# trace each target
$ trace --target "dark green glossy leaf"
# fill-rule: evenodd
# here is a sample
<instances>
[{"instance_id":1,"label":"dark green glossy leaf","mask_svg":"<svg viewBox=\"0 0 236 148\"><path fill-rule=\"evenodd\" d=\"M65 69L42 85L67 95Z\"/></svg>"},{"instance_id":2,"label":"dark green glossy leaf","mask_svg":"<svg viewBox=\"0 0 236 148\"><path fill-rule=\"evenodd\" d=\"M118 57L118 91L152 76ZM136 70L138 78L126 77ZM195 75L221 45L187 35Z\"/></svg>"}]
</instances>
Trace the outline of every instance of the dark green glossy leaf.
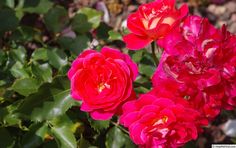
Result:
<instances>
[{"instance_id":1,"label":"dark green glossy leaf","mask_svg":"<svg viewBox=\"0 0 236 148\"><path fill-rule=\"evenodd\" d=\"M51 84L49 83L43 84L39 89L37 93L33 94L28 97L24 99L24 101L19 108L18 113L19 113L26 118L30 119L34 121L39 121L50 120L59 116L63 115L70 107L74 105L75 101L70 97L70 88L69 90L70 85L68 79L64 77L56 77Z\"/></svg>"},{"instance_id":2,"label":"dark green glossy leaf","mask_svg":"<svg viewBox=\"0 0 236 148\"><path fill-rule=\"evenodd\" d=\"M42 14L47 13L49 9L53 6L53 3L49 0L25 0L23 8L23 11L31 13L35 13Z\"/></svg>"},{"instance_id":3,"label":"dark green glossy leaf","mask_svg":"<svg viewBox=\"0 0 236 148\"><path fill-rule=\"evenodd\" d=\"M15 1L13 0L1 0L0 2L0 6L6 6L12 8L14 8L15 4Z\"/></svg>"},{"instance_id":4,"label":"dark green glossy leaf","mask_svg":"<svg viewBox=\"0 0 236 148\"><path fill-rule=\"evenodd\" d=\"M88 22L92 24L92 28L97 28L99 25L101 20L102 14L102 12L97 11L97 10L85 7L82 8L77 12L83 14L87 16Z\"/></svg>"},{"instance_id":5,"label":"dark green glossy leaf","mask_svg":"<svg viewBox=\"0 0 236 148\"><path fill-rule=\"evenodd\" d=\"M134 148L136 147L130 140L128 136L121 131L118 127L115 126L109 130L106 136L106 146L110 148L126 148L124 147L130 148Z\"/></svg>"},{"instance_id":6,"label":"dark green glossy leaf","mask_svg":"<svg viewBox=\"0 0 236 148\"><path fill-rule=\"evenodd\" d=\"M0 23L1 21L0 30L0 35L7 31L14 30L18 25L19 21L15 14L14 10L8 9L0 9Z\"/></svg>"},{"instance_id":7,"label":"dark green glossy leaf","mask_svg":"<svg viewBox=\"0 0 236 148\"><path fill-rule=\"evenodd\" d=\"M48 125L46 124L41 123L37 123L35 124L34 124L30 127L28 132L23 136L22 145L23 143L23 148L29 148L36 147L40 146L43 142L47 133L48 133Z\"/></svg>"},{"instance_id":8,"label":"dark green glossy leaf","mask_svg":"<svg viewBox=\"0 0 236 148\"><path fill-rule=\"evenodd\" d=\"M0 140L1 138L0 143L0 147L5 148L12 148L14 145L14 140L12 136L10 134L6 128L0 128Z\"/></svg>"},{"instance_id":9,"label":"dark green glossy leaf","mask_svg":"<svg viewBox=\"0 0 236 148\"><path fill-rule=\"evenodd\" d=\"M113 41L116 40L122 40L122 35L118 32L112 30L108 32L109 36L109 40Z\"/></svg>"},{"instance_id":10,"label":"dark green glossy leaf","mask_svg":"<svg viewBox=\"0 0 236 148\"><path fill-rule=\"evenodd\" d=\"M26 78L30 77L29 73L28 72L24 66L23 64L18 61L12 66L12 68L10 70L12 75L16 78Z\"/></svg>"},{"instance_id":11,"label":"dark green glossy leaf","mask_svg":"<svg viewBox=\"0 0 236 148\"><path fill-rule=\"evenodd\" d=\"M42 146L42 148L56 148L57 146L56 140L49 140L51 141L44 142Z\"/></svg>"},{"instance_id":12,"label":"dark green glossy leaf","mask_svg":"<svg viewBox=\"0 0 236 148\"><path fill-rule=\"evenodd\" d=\"M49 61L49 62L54 68L59 69L67 64L67 57L63 51L55 48L56 49L53 49L47 50L47 54Z\"/></svg>"},{"instance_id":13,"label":"dark green glossy leaf","mask_svg":"<svg viewBox=\"0 0 236 148\"><path fill-rule=\"evenodd\" d=\"M32 60L36 60L34 61L38 60L47 61L48 60L47 49L43 48L38 48L40 49L36 49L32 54Z\"/></svg>"},{"instance_id":14,"label":"dark green glossy leaf","mask_svg":"<svg viewBox=\"0 0 236 148\"><path fill-rule=\"evenodd\" d=\"M50 9L46 15L45 16L44 20L46 25L49 30L54 32L55 33L61 32L62 30L69 21L69 16L68 18L67 11L62 7L57 7Z\"/></svg>"},{"instance_id":15,"label":"dark green glossy leaf","mask_svg":"<svg viewBox=\"0 0 236 148\"><path fill-rule=\"evenodd\" d=\"M96 34L99 39L108 40L109 36L108 32L113 29L111 28L113 27L111 27L104 23L101 23L97 29L96 30Z\"/></svg>"},{"instance_id":16,"label":"dark green glossy leaf","mask_svg":"<svg viewBox=\"0 0 236 148\"><path fill-rule=\"evenodd\" d=\"M16 61L18 61L22 63L23 65L25 62L26 58L27 54L26 56L26 52L25 48L21 47L17 47L19 48L10 51L10 54L11 58L15 60Z\"/></svg>"},{"instance_id":17,"label":"dark green glossy leaf","mask_svg":"<svg viewBox=\"0 0 236 148\"><path fill-rule=\"evenodd\" d=\"M39 88L39 84L37 80L33 78L22 78L24 79L20 79L16 80L12 86L12 89L18 93L24 96L27 96L33 93L37 92L38 88Z\"/></svg>"},{"instance_id":18,"label":"dark green glossy leaf","mask_svg":"<svg viewBox=\"0 0 236 148\"><path fill-rule=\"evenodd\" d=\"M83 52L83 50L88 48L88 46L90 39L85 35L80 35L75 38L65 37L58 38L60 39L58 41L59 43L63 48L71 51L75 54L78 55L82 50Z\"/></svg>"},{"instance_id":19,"label":"dark green glossy leaf","mask_svg":"<svg viewBox=\"0 0 236 148\"><path fill-rule=\"evenodd\" d=\"M10 39L15 41L19 41L23 42L36 40L37 41L41 41L40 37L41 38L40 30L27 26L21 26L19 27L14 31L10 37Z\"/></svg>"},{"instance_id":20,"label":"dark green glossy leaf","mask_svg":"<svg viewBox=\"0 0 236 148\"><path fill-rule=\"evenodd\" d=\"M140 73L145 75L151 78L154 73L155 69L155 67L150 65L140 64L139 65L139 71Z\"/></svg>"},{"instance_id":21,"label":"dark green glossy leaf","mask_svg":"<svg viewBox=\"0 0 236 148\"><path fill-rule=\"evenodd\" d=\"M81 138L80 138L78 143L80 144L78 144L80 148L88 148L92 145L88 142L90 141L87 141L82 135Z\"/></svg>"},{"instance_id":22,"label":"dark green glossy leaf","mask_svg":"<svg viewBox=\"0 0 236 148\"><path fill-rule=\"evenodd\" d=\"M7 55L5 53L5 51L4 53L1 49L0 52L0 66L4 65L7 60Z\"/></svg>"},{"instance_id":23,"label":"dark green glossy leaf","mask_svg":"<svg viewBox=\"0 0 236 148\"><path fill-rule=\"evenodd\" d=\"M92 25L89 21L88 23L88 18L85 14L79 13L75 15L72 20L72 29L78 33L85 33L89 31L91 28L92 30Z\"/></svg>"},{"instance_id":24,"label":"dark green glossy leaf","mask_svg":"<svg viewBox=\"0 0 236 148\"><path fill-rule=\"evenodd\" d=\"M37 63L33 63L31 67L32 71L32 72L36 78L40 79L42 82L51 82L52 80L52 72L51 68L48 63L42 64L41 65Z\"/></svg>"},{"instance_id":25,"label":"dark green glossy leaf","mask_svg":"<svg viewBox=\"0 0 236 148\"><path fill-rule=\"evenodd\" d=\"M108 128L110 124L110 120L103 120L105 121L99 120L93 120L92 118L88 117L88 121L89 121L92 128L97 131L100 132L100 131Z\"/></svg>"},{"instance_id":26,"label":"dark green glossy leaf","mask_svg":"<svg viewBox=\"0 0 236 148\"><path fill-rule=\"evenodd\" d=\"M51 132L52 134L55 138L57 142L58 146L58 147L65 148L76 148L77 144L76 139L71 128L72 125L73 127L73 122L68 118L69 117L65 115L58 118L54 119L55 120L49 123L53 124L51 126Z\"/></svg>"},{"instance_id":27,"label":"dark green glossy leaf","mask_svg":"<svg viewBox=\"0 0 236 148\"><path fill-rule=\"evenodd\" d=\"M14 113L18 108L21 102L22 101L17 101L3 108L0 108L0 120L1 124L5 124L3 125L8 126L19 125L17 126L21 127L21 120L18 115Z\"/></svg>"},{"instance_id":28,"label":"dark green glossy leaf","mask_svg":"<svg viewBox=\"0 0 236 148\"><path fill-rule=\"evenodd\" d=\"M134 54L132 54L132 59L136 62L138 62L136 63L140 62L143 57L144 50L138 50L137 52L136 50Z\"/></svg>"}]
</instances>

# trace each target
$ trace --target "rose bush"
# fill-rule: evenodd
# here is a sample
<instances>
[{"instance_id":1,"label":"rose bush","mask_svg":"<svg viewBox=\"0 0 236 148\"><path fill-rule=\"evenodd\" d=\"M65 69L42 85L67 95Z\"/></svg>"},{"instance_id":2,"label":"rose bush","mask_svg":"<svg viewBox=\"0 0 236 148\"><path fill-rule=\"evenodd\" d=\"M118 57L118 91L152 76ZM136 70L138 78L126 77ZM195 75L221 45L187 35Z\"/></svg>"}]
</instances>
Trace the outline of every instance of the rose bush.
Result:
<instances>
[{"instance_id":1,"label":"rose bush","mask_svg":"<svg viewBox=\"0 0 236 148\"><path fill-rule=\"evenodd\" d=\"M49 0L37 0L33 1L19 0L2 0L0 4L0 137L0 147L6 148L19 147L64 147L72 148L103 147L112 148L161 147L165 148L188 147L208 147L213 143L235 142L235 138L227 137L232 135L224 128L223 132L217 132L228 118L235 118L236 97L236 36L226 31L225 25L220 29L216 29L207 19L197 16L189 16L187 5L178 1L175 5L175 0L158 0L142 5L138 8L139 1L107 1ZM129 32L123 27L126 20L126 11L133 11L136 7L138 10L128 16L127 24ZM207 1L191 0L186 3L200 5L204 2L207 6ZM228 6L234 3L228 2L223 18L228 15ZM125 43L129 49L138 49L146 47L147 50L132 51L125 47ZM231 19L228 23L233 25L234 16L232 12ZM192 5L190 11L195 12L196 8ZM152 47L147 47L152 41ZM106 47L106 45L113 47L118 49Z\"/></svg>"},{"instance_id":2,"label":"rose bush","mask_svg":"<svg viewBox=\"0 0 236 148\"><path fill-rule=\"evenodd\" d=\"M120 106L125 102L136 97L133 90L132 83L135 79L138 73L137 69L137 65L131 60L129 56L122 53L118 50L106 47L101 49L101 53L94 50L87 50L80 54L76 60L73 63L70 70L68 72L68 76L71 81L71 94L74 99L78 100L82 100L81 110L89 112L93 119L102 120L106 120L111 118L115 114L120 112Z\"/></svg>"},{"instance_id":3,"label":"rose bush","mask_svg":"<svg viewBox=\"0 0 236 148\"><path fill-rule=\"evenodd\" d=\"M169 33L172 29L180 24L182 19L186 16L188 12L188 8L186 4L183 5L180 9L176 9L175 6L175 0L156 0L156 1L141 5L136 12L133 13L128 16L127 22L127 26L131 33L127 35L124 36L123 39L126 44L127 48L135 50L140 49L145 47L153 41L162 38Z\"/></svg>"}]
</instances>

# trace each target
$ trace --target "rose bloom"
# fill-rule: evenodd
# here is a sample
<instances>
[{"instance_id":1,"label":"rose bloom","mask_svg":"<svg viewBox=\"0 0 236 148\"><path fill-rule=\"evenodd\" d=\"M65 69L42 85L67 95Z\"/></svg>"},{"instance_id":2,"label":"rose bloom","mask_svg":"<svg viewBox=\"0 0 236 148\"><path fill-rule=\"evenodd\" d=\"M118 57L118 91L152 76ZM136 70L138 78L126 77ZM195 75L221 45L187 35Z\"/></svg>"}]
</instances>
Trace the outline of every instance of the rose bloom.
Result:
<instances>
[{"instance_id":1,"label":"rose bloom","mask_svg":"<svg viewBox=\"0 0 236 148\"><path fill-rule=\"evenodd\" d=\"M122 53L118 50L106 47L103 47L100 53L94 50L87 50L81 53L78 57L72 64L71 68L68 72L68 76L71 81L71 95L74 99L82 101L81 110L84 111L89 112L92 118L98 120L106 120L111 118L115 114L120 113L120 106L127 101L136 97L133 90L132 83L135 79L138 73L137 66L131 59L128 55Z\"/></svg>"},{"instance_id":2,"label":"rose bloom","mask_svg":"<svg viewBox=\"0 0 236 148\"><path fill-rule=\"evenodd\" d=\"M188 103L185 99L171 98L163 98L155 96L153 92L142 95L138 100L130 101L123 105L123 113L120 119L120 123L129 129L130 136L134 143L144 148L171 148L183 146L187 142L191 140L196 139L201 128L206 122L202 120L199 112L188 107Z\"/></svg>"},{"instance_id":3,"label":"rose bloom","mask_svg":"<svg viewBox=\"0 0 236 148\"><path fill-rule=\"evenodd\" d=\"M186 16L188 12L188 8L186 4L183 5L179 10L175 8L175 0L156 0L156 1L141 5L136 12L133 13L128 16L127 25L127 26L131 33L123 37L124 42L126 43L128 49L129 48L135 50L143 48L153 41L154 41L163 37L167 34L176 26L178 26L182 19Z\"/></svg>"},{"instance_id":4,"label":"rose bloom","mask_svg":"<svg viewBox=\"0 0 236 148\"><path fill-rule=\"evenodd\" d=\"M236 36L229 33L223 26L221 30L216 29L213 25L210 24L208 20L197 16L189 16L184 22L180 29L171 33L163 39L158 41L158 44L165 49L161 59L161 61L153 77L154 86L158 85L160 79L172 79L179 83L179 90L192 105L194 108L202 110L206 117L212 119L217 115L218 115L221 109L233 109L236 105Z\"/></svg>"}]
</instances>

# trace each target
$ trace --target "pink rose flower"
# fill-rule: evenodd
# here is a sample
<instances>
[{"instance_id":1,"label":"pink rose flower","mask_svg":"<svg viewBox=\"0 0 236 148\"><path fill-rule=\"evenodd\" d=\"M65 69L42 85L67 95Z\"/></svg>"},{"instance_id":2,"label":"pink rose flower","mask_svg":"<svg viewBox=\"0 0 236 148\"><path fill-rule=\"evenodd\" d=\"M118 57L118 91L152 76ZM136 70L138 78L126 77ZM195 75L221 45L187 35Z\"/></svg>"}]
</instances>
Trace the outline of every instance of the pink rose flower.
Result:
<instances>
[{"instance_id":1,"label":"pink rose flower","mask_svg":"<svg viewBox=\"0 0 236 148\"><path fill-rule=\"evenodd\" d=\"M68 76L71 81L71 95L74 99L82 101L81 110L84 111L89 112L92 118L98 120L106 120L111 118L114 114L118 114L120 111L120 106L127 101L136 97L133 90L132 83L135 79L138 73L137 65L134 63L128 55L122 53L118 50L106 47L103 47L100 53L94 50L87 50L80 54L77 59L73 62L71 67L68 72Z\"/></svg>"},{"instance_id":2,"label":"pink rose flower","mask_svg":"<svg viewBox=\"0 0 236 148\"><path fill-rule=\"evenodd\" d=\"M188 102L182 99L174 98L161 98L154 95L156 90L147 94L142 95L138 100L130 101L123 105L123 113L120 118L120 123L129 129L130 136L134 143L144 148L158 147L163 148L178 147L182 146L187 142L191 140L196 139L201 128L201 126L205 124L200 118L201 117L199 112L188 107Z\"/></svg>"},{"instance_id":3,"label":"pink rose flower","mask_svg":"<svg viewBox=\"0 0 236 148\"><path fill-rule=\"evenodd\" d=\"M186 16L188 12L188 8L186 4L183 5L179 10L175 8L175 0L156 0L156 1L141 5L136 12L133 13L128 16L127 25L127 26L131 33L123 37L124 42L126 43L128 49L129 48L135 50L143 48L153 41L154 41L163 37L167 34L176 26L180 23L182 19Z\"/></svg>"},{"instance_id":4,"label":"pink rose flower","mask_svg":"<svg viewBox=\"0 0 236 148\"><path fill-rule=\"evenodd\" d=\"M208 20L197 16L189 16L184 22L180 29L171 33L157 43L166 50L165 51L162 56L161 61L153 77L153 81L154 85L159 85L159 79L164 79L169 78L174 80L180 84L179 91L181 91L192 105L192 107L198 109L200 108L207 118L212 119L219 114L221 109L233 109L236 105L236 36L231 34L225 30L225 27L219 30L209 23Z\"/></svg>"}]
</instances>

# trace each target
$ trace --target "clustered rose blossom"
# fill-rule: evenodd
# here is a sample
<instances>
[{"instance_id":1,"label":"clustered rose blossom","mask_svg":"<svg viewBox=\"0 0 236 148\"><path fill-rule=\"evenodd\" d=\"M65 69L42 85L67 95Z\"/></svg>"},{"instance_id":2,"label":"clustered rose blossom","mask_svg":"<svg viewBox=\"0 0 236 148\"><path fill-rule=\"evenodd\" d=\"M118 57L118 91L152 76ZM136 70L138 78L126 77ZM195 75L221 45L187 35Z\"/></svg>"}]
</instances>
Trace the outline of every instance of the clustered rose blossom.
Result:
<instances>
[{"instance_id":1,"label":"clustered rose blossom","mask_svg":"<svg viewBox=\"0 0 236 148\"><path fill-rule=\"evenodd\" d=\"M115 114L120 113L120 106L125 102L131 99L134 99L135 97L132 85L132 83L136 77L138 72L136 64L132 61L128 55L123 54L118 50L105 47L99 52L92 50L87 50L80 54L76 60L72 64L71 68L68 73L68 76L71 81L71 94L74 99L82 101L81 110L89 112L93 119L102 120L106 120L111 118Z\"/></svg>"},{"instance_id":2,"label":"clustered rose blossom","mask_svg":"<svg viewBox=\"0 0 236 148\"><path fill-rule=\"evenodd\" d=\"M183 23L179 30L171 33L165 38L158 41L159 45L165 49L160 63L153 78L154 85L159 85L158 82L160 78L164 79L168 77L179 83L179 91L182 91L182 95L187 96L189 101L192 105L193 108L202 110L202 112L207 118L212 119L218 114L222 108L227 109L233 109L236 105L236 82L235 84L236 76L236 36L231 34L225 30L225 26L220 30L216 29L206 19L196 16L189 16Z\"/></svg>"},{"instance_id":3,"label":"clustered rose blossom","mask_svg":"<svg viewBox=\"0 0 236 148\"><path fill-rule=\"evenodd\" d=\"M141 5L137 11L129 16L127 26L131 33L123 37L128 49L140 49L155 41L164 50L152 79L153 88L148 93L140 95L137 100L132 84L136 77L138 72L136 64L131 59L128 55L122 54L120 51L106 47L102 48L101 53L94 50L86 50L74 61L68 75L71 81L71 94L74 99L82 101L81 110L89 112L93 119L104 120L109 119L114 115L120 115L119 123L128 128L130 136L134 143L144 148L156 147L165 148L170 148L181 147L186 143L197 138L199 133L203 132L203 127L208 125L219 114L222 109L230 110L236 107L236 36L228 32L224 26L220 29L216 29L207 19L197 16L187 16L188 10L187 6L183 5L180 9L175 9L175 0L157 0L150 3Z\"/></svg>"},{"instance_id":4,"label":"clustered rose blossom","mask_svg":"<svg viewBox=\"0 0 236 148\"><path fill-rule=\"evenodd\" d=\"M125 44L126 42L127 48L129 48L135 50L140 49L145 47L153 41L158 40L156 39L162 38L177 26L178 26L182 19L186 16L188 12L188 8L186 4L183 5L179 10L175 8L175 0L156 0L156 1L141 5L138 9L138 11L133 13L128 16L127 25L128 29L132 32L131 33L123 37Z\"/></svg>"}]
</instances>

